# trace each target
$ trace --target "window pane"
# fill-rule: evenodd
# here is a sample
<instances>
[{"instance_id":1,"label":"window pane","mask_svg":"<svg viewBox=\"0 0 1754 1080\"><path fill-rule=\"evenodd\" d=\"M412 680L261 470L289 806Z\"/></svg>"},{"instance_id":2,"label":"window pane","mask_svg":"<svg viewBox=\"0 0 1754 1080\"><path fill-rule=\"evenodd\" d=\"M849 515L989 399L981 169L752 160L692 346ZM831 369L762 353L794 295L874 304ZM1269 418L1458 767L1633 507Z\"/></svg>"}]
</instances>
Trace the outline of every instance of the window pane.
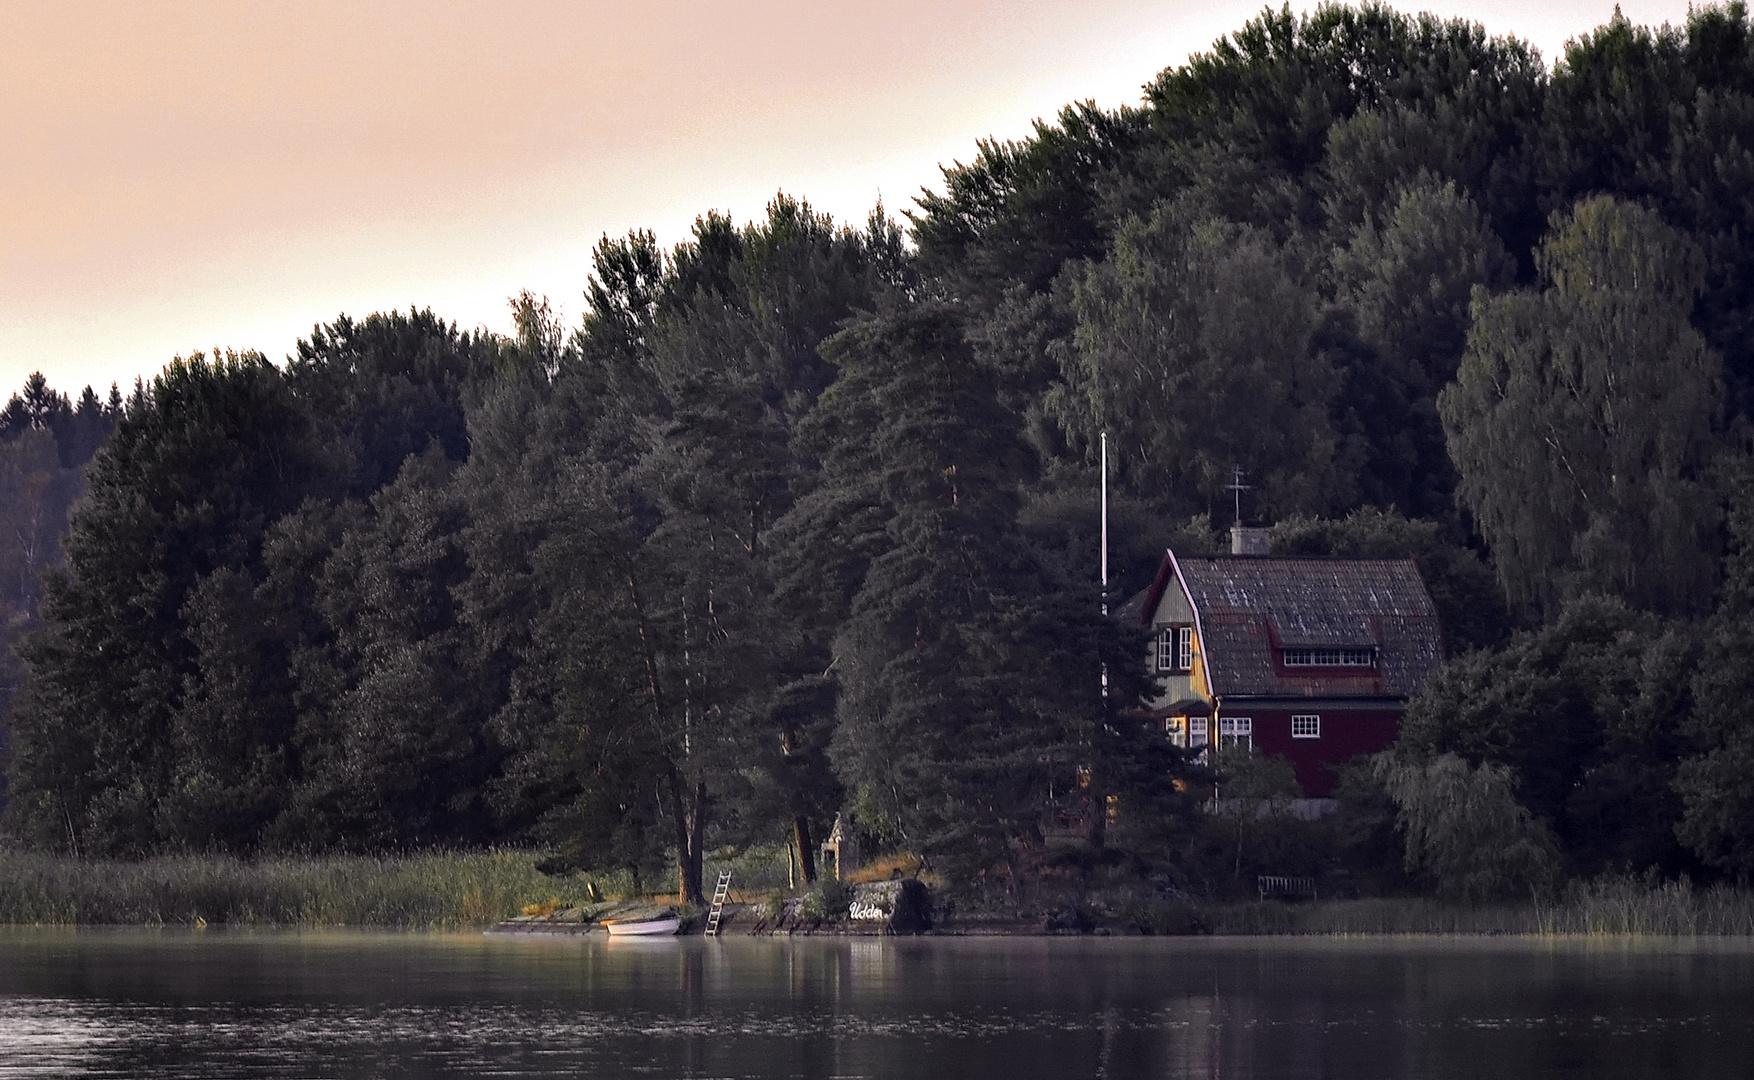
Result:
<instances>
[{"instance_id":1,"label":"window pane","mask_svg":"<svg viewBox=\"0 0 1754 1080\"><path fill-rule=\"evenodd\" d=\"M1283 665L1289 667L1376 667L1375 649L1324 649L1286 648L1281 653Z\"/></svg>"}]
</instances>

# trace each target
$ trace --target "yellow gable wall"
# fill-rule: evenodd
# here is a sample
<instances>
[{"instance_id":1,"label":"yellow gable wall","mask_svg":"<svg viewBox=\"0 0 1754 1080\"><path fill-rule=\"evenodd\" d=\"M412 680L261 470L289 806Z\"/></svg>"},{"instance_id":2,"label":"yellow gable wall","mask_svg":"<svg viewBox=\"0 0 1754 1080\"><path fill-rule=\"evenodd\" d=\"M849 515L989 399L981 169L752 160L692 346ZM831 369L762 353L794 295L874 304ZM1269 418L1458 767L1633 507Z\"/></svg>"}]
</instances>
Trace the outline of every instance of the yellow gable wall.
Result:
<instances>
[{"instance_id":1,"label":"yellow gable wall","mask_svg":"<svg viewBox=\"0 0 1754 1080\"><path fill-rule=\"evenodd\" d=\"M1151 708L1163 708L1175 702L1197 697L1210 700L1203 660L1203 645L1196 630L1193 648L1194 658L1191 672L1187 675L1159 675L1163 693L1149 704ZM1172 580L1165 590L1151 619L1151 625L1154 638L1148 660L1155 672L1156 654L1155 636L1166 626L1195 624L1192 608L1178 581Z\"/></svg>"}]
</instances>

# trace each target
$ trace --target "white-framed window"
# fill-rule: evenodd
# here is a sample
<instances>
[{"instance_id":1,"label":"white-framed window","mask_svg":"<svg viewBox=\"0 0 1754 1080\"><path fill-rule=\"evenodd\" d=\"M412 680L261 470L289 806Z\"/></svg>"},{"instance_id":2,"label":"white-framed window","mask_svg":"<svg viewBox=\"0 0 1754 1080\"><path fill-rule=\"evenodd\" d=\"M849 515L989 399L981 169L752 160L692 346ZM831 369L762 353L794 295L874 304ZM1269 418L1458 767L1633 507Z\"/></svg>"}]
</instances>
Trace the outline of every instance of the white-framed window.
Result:
<instances>
[{"instance_id":1,"label":"white-framed window","mask_svg":"<svg viewBox=\"0 0 1754 1080\"><path fill-rule=\"evenodd\" d=\"M1207 746L1209 742L1209 718L1201 716L1186 717L1187 733L1187 747L1192 748L1198 748Z\"/></svg>"},{"instance_id":2,"label":"white-framed window","mask_svg":"<svg viewBox=\"0 0 1754 1080\"><path fill-rule=\"evenodd\" d=\"M1237 746L1247 749L1252 749L1252 717L1219 717L1219 743L1221 747Z\"/></svg>"},{"instance_id":3,"label":"white-framed window","mask_svg":"<svg viewBox=\"0 0 1754 1080\"><path fill-rule=\"evenodd\" d=\"M1320 714L1302 714L1291 716L1291 736L1296 739L1320 739Z\"/></svg>"},{"instance_id":4,"label":"white-framed window","mask_svg":"<svg viewBox=\"0 0 1754 1080\"><path fill-rule=\"evenodd\" d=\"M1180 747L1186 747L1188 743L1188 732L1189 722L1187 718L1172 716L1164 720L1166 734L1171 744Z\"/></svg>"},{"instance_id":5,"label":"white-framed window","mask_svg":"<svg viewBox=\"0 0 1754 1080\"><path fill-rule=\"evenodd\" d=\"M1372 648L1352 649L1285 648L1282 652L1282 661L1285 667L1363 667L1374 668L1376 664L1376 650Z\"/></svg>"},{"instance_id":6,"label":"white-framed window","mask_svg":"<svg viewBox=\"0 0 1754 1080\"><path fill-rule=\"evenodd\" d=\"M1171 626L1161 630L1156 641L1156 671L1183 673L1191 671L1193 655L1193 628L1189 626Z\"/></svg>"}]
</instances>

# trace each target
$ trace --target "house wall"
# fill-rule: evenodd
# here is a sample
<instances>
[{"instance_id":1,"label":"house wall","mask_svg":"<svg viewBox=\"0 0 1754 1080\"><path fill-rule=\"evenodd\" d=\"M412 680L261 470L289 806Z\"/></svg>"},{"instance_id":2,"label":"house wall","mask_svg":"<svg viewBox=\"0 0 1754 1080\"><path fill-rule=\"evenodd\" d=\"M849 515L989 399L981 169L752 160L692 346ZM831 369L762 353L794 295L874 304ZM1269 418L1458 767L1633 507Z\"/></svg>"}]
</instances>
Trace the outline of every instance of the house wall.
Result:
<instances>
[{"instance_id":1,"label":"house wall","mask_svg":"<svg viewBox=\"0 0 1754 1080\"><path fill-rule=\"evenodd\" d=\"M1403 709L1329 708L1315 703L1299 704L1276 702L1259 704L1227 703L1222 715L1231 718L1250 716L1251 722L1254 752L1269 756L1282 755L1291 761L1306 796L1316 798L1330 796L1336 779L1328 766L1343 764L1359 754L1374 753L1388 748L1396 740ZM1291 732L1293 715L1319 715L1320 719L1320 738L1293 738Z\"/></svg>"},{"instance_id":2,"label":"house wall","mask_svg":"<svg viewBox=\"0 0 1754 1080\"><path fill-rule=\"evenodd\" d=\"M1193 644L1194 660L1192 670L1186 674L1157 674L1164 691L1149 703L1148 708L1163 708L1172 703L1198 697L1209 697L1203 667L1203 644L1196 633ZM1149 623L1154 637L1166 626L1191 625L1195 622L1192 608L1178 583L1173 583L1165 590ZM1154 639L1148 654L1150 669L1156 674L1156 647Z\"/></svg>"}]
</instances>

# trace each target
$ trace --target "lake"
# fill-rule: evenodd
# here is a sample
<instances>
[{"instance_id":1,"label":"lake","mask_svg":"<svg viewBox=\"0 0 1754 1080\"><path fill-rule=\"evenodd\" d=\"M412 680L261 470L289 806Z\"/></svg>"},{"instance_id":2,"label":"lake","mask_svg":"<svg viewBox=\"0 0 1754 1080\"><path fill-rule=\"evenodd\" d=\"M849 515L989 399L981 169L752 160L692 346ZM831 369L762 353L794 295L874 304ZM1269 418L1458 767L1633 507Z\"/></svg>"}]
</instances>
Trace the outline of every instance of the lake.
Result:
<instances>
[{"instance_id":1,"label":"lake","mask_svg":"<svg viewBox=\"0 0 1754 1080\"><path fill-rule=\"evenodd\" d=\"M369 933L0 928L0 1077L951 1077L969 1080L1077 1077L1719 1077L1754 1072L1754 944L1746 940L1133 938L667 939L653 941Z\"/></svg>"}]
</instances>

